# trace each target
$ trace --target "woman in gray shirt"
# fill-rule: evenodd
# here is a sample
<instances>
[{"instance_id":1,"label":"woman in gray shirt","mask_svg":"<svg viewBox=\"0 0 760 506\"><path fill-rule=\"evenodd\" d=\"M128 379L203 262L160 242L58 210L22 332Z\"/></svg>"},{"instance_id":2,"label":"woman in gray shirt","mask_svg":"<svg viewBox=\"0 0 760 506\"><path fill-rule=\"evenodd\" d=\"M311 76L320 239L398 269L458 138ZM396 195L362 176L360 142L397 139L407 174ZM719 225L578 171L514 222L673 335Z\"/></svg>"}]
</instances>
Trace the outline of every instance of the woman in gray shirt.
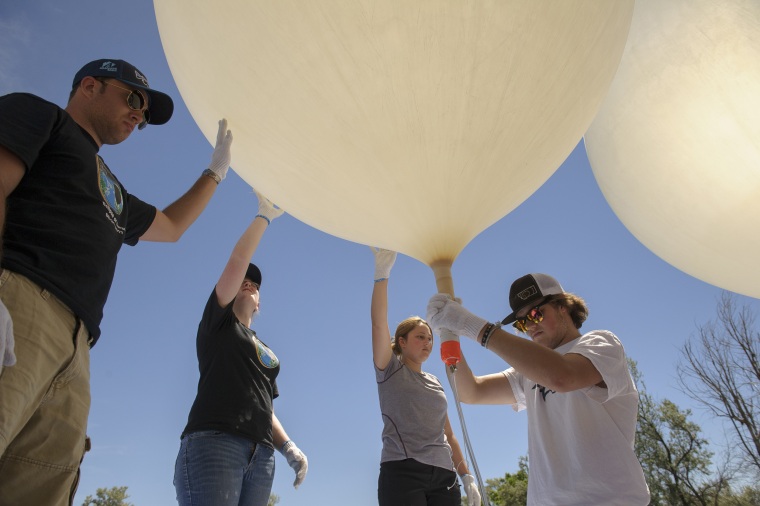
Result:
<instances>
[{"instance_id":1,"label":"woman in gray shirt","mask_svg":"<svg viewBox=\"0 0 760 506\"><path fill-rule=\"evenodd\" d=\"M411 317L399 323L392 341L387 320L387 291L389 274L396 257L396 252L373 248L375 256L375 272L371 308L373 357L383 423L381 464L378 485L378 498L380 506L417 505L424 506L460 506L461 496L457 475L461 475L470 506L480 505L480 497L474 477L470 475L460 447L447 417L447 401L441 382L434 376L421 370L421 366L429 357L433 347L433 335L430 327L421 317Z\"/></svg>"}]
</instances>

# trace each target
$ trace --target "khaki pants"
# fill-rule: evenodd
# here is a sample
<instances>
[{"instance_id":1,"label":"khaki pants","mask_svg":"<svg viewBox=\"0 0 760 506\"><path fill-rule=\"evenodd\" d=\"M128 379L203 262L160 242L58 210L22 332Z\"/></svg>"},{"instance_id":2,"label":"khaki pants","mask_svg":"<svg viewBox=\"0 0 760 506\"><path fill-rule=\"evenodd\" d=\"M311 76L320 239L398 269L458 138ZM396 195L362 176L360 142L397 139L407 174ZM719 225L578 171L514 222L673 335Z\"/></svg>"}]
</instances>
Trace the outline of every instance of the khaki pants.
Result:
<instances>
[{"instance_id":1,"label":"khaki pants","mask_svg":"<svg viewBox=\"0 0 760 506\"><path fill-rule=\"evenodd\" d=\"M90 404L88 332L79 319L54 296L25 277L4 269L0 274L0 298L9 310L14 326L16 365L4 368L0 374L0 500L0 506L32 505L61 506L70 504L78 481L78 470L85 451L85 433Z\"/></svg>"}]
</instances>

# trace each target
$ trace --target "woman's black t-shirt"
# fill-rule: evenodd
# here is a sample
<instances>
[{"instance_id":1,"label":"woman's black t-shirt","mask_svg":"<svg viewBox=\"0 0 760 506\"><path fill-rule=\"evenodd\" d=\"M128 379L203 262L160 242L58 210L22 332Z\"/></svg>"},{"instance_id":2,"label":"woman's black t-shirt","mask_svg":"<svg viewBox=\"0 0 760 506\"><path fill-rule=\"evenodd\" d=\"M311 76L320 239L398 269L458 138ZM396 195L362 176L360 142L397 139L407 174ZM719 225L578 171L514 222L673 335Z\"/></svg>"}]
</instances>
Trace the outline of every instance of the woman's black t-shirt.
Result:
<instances>
[{"instance_id":1,"label":"woman's black t-shirt","mask_svg":"<svg viewBox=\"0 0 760 506\"><path fill-rule=\"evenodd\" d=\"M200 374L197 394L189 415L187 424L182 435L201 430L217 430L245 437L255 443L273 447L272 428L273 400L278 394L276 380L280 367L279 361L273 352L256 336L255 332L239 322L232 309L232 301L225 307L219 306L214 290L207 302L198 330L196 345Z\"/></svg>"}]
</instances>

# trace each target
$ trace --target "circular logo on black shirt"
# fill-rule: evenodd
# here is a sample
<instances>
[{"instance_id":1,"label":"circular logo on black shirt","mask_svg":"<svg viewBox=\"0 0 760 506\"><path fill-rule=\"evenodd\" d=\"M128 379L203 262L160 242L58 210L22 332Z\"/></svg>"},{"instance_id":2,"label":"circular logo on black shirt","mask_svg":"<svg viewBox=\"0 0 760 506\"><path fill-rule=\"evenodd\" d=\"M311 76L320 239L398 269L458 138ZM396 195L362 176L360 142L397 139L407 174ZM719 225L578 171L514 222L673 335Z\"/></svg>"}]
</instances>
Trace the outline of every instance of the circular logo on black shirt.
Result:
<instances>
[{"instance_id":1,"label":"circular logo on black shirt","mask_svg":"<svg viewBox=\"0 0 760 506\"><path fill-rule=\"evenodd\" d=\"M98 156L98 169L99 185L102 196L114 213L118 215L122 212L124 203L121 188L109 169L100 156Z\"/></svg>"}]
</instances>

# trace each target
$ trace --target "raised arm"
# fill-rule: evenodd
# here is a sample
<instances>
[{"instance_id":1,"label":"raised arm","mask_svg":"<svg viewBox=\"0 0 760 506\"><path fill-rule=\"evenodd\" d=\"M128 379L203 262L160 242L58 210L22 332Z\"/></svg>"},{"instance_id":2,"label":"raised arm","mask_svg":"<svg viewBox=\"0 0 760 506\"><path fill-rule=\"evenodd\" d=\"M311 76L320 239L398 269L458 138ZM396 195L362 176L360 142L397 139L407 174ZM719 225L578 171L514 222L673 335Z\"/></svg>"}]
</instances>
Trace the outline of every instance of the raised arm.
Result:
<instances>
[{"instance_id":1,"label":"raised arm","mask_svg":"<svg viewBox=\"0 0 760 506\"><path fill-rule=\"evenodd\" d=\"M372 340L373 358L375 366L381 370L386 368L392 356L391 343L391 337L387 319L388 307L387 299L388 289L388 279L397 255L396 252L372 247L375 258L374 284L371 303Z\"/></svg>"},{"instance_id":2,"label":"raised arm","mask_svg":"<svg viewBox=\"0 0 760 506\"><path fill-rule=\"evenodd\" d=\"M194 222L205 208L216 190L218 185L224 178L228 170L231 158L230 149L232 141L232 134L227 128L227 120L222 118L219 122L219 127L216 144L213 152L210 165L188 191L178 199L163 210L158 210L155 219L146 232L142 236L140 240L160 242L176 242Z\"/></svg>"},{"instance_id":3,"label":"raised arm","mask_svg":"<svg viewBox=\"0 0 760 506\"><path fill-rule=\"evenodd\" d=\"M428 320L435 329L446 328L458 335L466 336L481 344L487 327L491 332L486 347L496 354L519 372L533 381L558 392L568 392L598 384L602 381L602 376L588 359L576 353L561 354L553 350L495 327L492 330L487 321L471 313L457 302L442 294L436 294L430 300L428 307Z\"/></svg>"},{"instance_id":4,"label":"raised arm","mask_svg":"<svg viewBox=\"0 0 760 506\"><path fill-rule=\"evenodd\" d=\"M228 261L216 285L216 295L220 306L225 306L234 299L242 283L250 261L256 250L266 229L271 222L282 214L283 210L277 207L261 194L256 192L259 203L257 214L238 241L232 251Z\"/></svg>"}]
</instances>

